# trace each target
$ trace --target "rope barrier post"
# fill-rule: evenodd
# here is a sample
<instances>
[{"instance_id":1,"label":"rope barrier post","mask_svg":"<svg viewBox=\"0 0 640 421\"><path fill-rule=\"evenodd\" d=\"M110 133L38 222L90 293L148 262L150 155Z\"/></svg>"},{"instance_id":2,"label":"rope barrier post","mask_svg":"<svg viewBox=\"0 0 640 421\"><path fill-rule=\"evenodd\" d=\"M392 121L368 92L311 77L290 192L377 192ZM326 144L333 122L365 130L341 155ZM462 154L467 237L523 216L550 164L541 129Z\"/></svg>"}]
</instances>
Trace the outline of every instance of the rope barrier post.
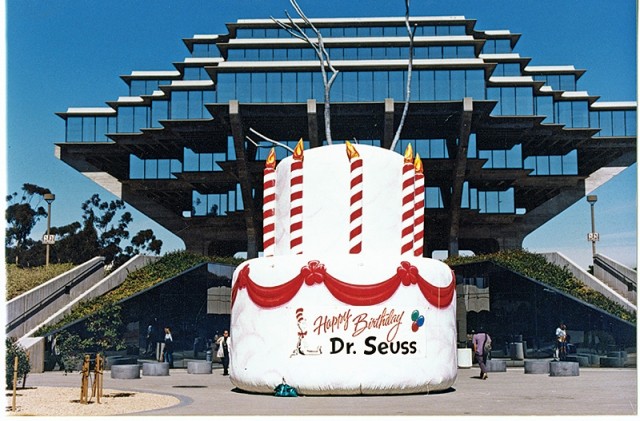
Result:
<instances>
[{"instance_id":1,"label":"rope barrier post","mask_svg":"<svg viewBox=\"0 0 640 421\"><path fill-rule=\"evenodd\" d=\"M18 356L15 356L14 360L13 381L13 385L12 406L12 411L15 412L16 410L16 395L18 370L19 360Z\"/></svg>"}]
</instances>

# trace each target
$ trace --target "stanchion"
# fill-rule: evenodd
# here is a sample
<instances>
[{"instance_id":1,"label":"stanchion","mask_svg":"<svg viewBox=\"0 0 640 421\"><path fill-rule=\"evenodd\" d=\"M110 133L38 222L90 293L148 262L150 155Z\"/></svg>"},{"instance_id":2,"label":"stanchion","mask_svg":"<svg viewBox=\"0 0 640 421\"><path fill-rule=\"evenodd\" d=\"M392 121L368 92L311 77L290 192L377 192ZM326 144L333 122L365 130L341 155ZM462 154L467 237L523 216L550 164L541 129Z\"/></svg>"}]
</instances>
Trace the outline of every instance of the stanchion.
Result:
<instances>
[{"instance_id":1,"label":"stanchion","mask_svg":"<svg viewBox=\"0 0 640 421\"><path fill-rule=\"evenodd\" d=\"M89 355L85 355L81 373L82 377L81 384L81 390L80 403L87 404L88 402L88 386L89 368L90 360Z\"/></svg>"},{"instance_id":2,"label":"stanchion","mask_svg":"<svg viewBox=\"0 0 640 421\"><path fill-rule=\"evenodd\" d=\"M96 356L96 360L94 372L94 380L92 386L92 398L96 396L96 402L101 404L100 400L102 396L102 384L103 378L102 359L99 353Z\"/></svg>"},{"instance_id":3,"label":"stanchion","mask_svg":"<svg viewBox=\"0 0 640 421\"><path fill-rule=\"evenodd\" d=\"M16 412L16 406L17 382L18 370L19 360L18 356L15 356L14 362L13 379L13 386L12 407L12 411Z\"/></svg>"}]
</instances>

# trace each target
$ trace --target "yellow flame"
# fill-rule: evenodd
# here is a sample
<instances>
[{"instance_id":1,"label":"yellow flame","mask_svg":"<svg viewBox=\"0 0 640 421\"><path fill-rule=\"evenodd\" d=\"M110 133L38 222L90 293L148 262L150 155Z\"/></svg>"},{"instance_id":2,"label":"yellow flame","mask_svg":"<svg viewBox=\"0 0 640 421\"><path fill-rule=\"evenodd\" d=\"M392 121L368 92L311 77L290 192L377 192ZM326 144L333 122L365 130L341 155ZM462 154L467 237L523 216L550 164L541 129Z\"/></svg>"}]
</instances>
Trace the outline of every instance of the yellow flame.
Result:
<instances>
[{"instance_id":1,"label":"yellow flame","mask_svg":"<svg viewBox=\"0 0 640 421\"><path fill-rule=\"evenodd\" d=\"M276 160L275 148L271 148L271 149L265 163L265 167L269 169L274 169Z\"/></svg>"},{"instance_id":2,"label":"yellow flame","mask_svg":"<svg viewBox=\"0 0 640 421\"><path fill-rule=\"evenodd\" d=\"M411 144L409 143L406 148L405 150L404 157L404 162L407 163L412 163L413 161L413 152Z\"/></svg>"},{"instance_id":3,"label":"yellow flame","mask_svg":"<svg viewBox=\"0 0 640 421\"><path fill-rule=\"evenodd\" d=\"M351 160L351 159L360 157L359 153L357 151L353 145L348 141L347 140L345 144L346 146L346 151L349 159Z\"/></svg>"},{"instance_id":4,"label":"yellow flame","mask_svg":"<svg viewBox=\"0 0 640 421\"><path fill-rule=\"evenodd\" d=\"M293 159L298 160L303 160L303 140L301 137L294 150L293 157Z\"/></svg>"},{"instance_id":5,"label":"yellow flame","mask_svg":"<svg viewBox=\"0 0 640 421\"><path fill-rule=\"evenodd\" d=\"M424 172L422 161L419 155L419 153L416 153L416 157L414 163L415 172L421 174Z\"/></svg>"}]
</instances>

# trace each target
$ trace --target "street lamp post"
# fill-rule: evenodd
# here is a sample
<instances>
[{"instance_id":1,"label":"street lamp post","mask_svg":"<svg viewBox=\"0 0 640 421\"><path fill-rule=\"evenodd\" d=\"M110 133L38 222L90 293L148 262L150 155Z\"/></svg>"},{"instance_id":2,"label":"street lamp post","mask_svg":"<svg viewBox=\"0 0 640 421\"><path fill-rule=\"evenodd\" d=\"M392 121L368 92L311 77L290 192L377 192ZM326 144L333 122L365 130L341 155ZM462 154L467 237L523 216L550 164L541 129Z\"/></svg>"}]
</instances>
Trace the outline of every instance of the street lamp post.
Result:
<instances>
[{"instance_id":1,"label":"street lamp post","mask_svg":"<svg viewBox=\"0 0 640 421\"><path fill-rule=\"evenodd\" d=\"M44 242L46 245L46 266L50 265L49 264L50 250L50 246L53 242L51 240L50 230L51 214L51 207L52 203L55 199L55 195L50 193L46 193L48 194L44 194L44 199L48 204L47 228L47 233L45 237Z\"/></svg>"},{"instance_id":2,"label":"street lamp post","mask_svg":"<svg viewBox=\"0 0 640 421\"><path fill-rule=\"evenodd\" d=\"M592 256L595 260L596 252L596 243L599 239L599 234L595 230L595 221L594 206L597 201L597 195L587 195L587 200L590 205L591 209L591 231L588 235L588 240L592 242Z\"/></svg>"}]
</instances>

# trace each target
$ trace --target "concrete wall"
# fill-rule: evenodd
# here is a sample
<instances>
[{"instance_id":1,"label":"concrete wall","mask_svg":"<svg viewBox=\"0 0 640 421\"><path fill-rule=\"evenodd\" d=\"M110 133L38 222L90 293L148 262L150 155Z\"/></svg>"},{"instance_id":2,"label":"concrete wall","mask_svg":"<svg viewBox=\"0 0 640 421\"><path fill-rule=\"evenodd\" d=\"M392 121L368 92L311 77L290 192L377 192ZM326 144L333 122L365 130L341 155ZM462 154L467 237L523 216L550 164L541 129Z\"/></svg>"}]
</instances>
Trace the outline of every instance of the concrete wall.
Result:
<instances>
[{"instance_id":1,"label":"concrete wall","mask_svg":"<svg viewBox=\"0 0 640 421\"><path fill-rule=\"evenodd\" d=\"M5 331L8 337L21 337L34 328L38 326L57 311L67 305L104 277L104 257L97 257L11 300L7 304L7 315Z\"/></svg>"},{"instance_id":2,"label":"concrete wall","mask_svg":"<svg viewBox=\"0 0 640 421\"><path fill-rule=\"evenodd\" d=\"M606 297L619 304L629 311L637 311L637 306L624 296L600 280L581 268L561 253L553 252L551 253L539 253L549 262L561 267L565 267L578 279L591 288L601 293Z\"/></svg>"},{"instance_id":3,"label":"concrete wall","mask_svg":"<svg viewBox=\"0 0 640 421\"><path fill-rule=\"evenodd\" d=\"M596 254L594 262L594 273L595 277L603 281L613 289L628 299L628 300L637 305L637 271L630 268L618 262L600 254Z\"/></svg>"},{"instance_id":4,"label":"concrete wall","mask_svg":"<svg viewBox=\"0 0 640 421\"><path fill-rule=\"evenodd\" d=\"M95 280L92 276L93 284L82 282L85 291L77 291L72 295L73 299L67 302L62 306L57 305L41 313L48 314L48 317L38 323L29 323L30 329L22 334L18 341L30 355L31 372L39 373L44 371L44 365L46 340L42 337L34 337L32 336L41 326L53 324L60 320L81 302L100 296L120 285L126 278L129 273L158 259L160 257L138 255L131 259L108 276L99 280ZM102 266L104 258L97 258L81 266L99 259ZM100 270L100 274L103 275L104 270ZM14 328L14 332L18 330Z\"/></svg>"}]
</instances>

